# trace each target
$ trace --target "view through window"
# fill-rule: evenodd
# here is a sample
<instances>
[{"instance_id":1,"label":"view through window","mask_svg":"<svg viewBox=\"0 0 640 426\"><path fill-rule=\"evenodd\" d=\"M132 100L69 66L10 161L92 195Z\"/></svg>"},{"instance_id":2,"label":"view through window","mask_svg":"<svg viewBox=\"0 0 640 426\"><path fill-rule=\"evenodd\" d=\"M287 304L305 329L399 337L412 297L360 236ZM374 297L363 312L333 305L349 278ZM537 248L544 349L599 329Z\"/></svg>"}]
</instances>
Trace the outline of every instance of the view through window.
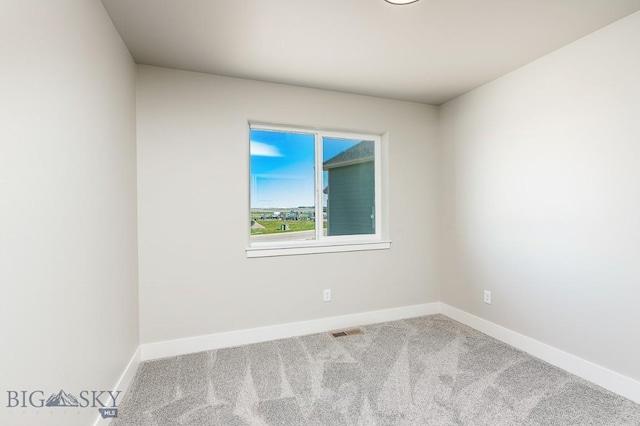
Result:
<instances>
[{"instance_id":1,"label":"view through window","mask_svg":"<svg viewBox=\"0 0 640 426\"><path fill-rule=\"evenodd\" d=\"M308 241L330 241L379 235L379 222L376 196L378 151L379 137L372 135L270 128L252 126L250 130L250 214L251 218L250 231L251 246L262 243L274 245Z\"/></svg>"}]
</instances>

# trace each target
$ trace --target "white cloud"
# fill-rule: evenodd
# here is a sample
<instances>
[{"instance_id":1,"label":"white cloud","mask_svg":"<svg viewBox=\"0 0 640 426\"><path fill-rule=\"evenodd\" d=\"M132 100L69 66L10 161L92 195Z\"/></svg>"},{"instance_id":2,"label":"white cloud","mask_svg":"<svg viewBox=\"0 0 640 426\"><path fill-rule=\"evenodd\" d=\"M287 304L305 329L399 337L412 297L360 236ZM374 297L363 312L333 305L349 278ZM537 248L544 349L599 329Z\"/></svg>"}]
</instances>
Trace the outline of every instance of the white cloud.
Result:
<instances>
[{"instance_id":1,"label":"white cloud","mask_svg":"<svg viewBox=\"0 0 640 426\"><path fill-rule=\"evenodd\" d=\"M250 143L251 156L276 157L283 157L283 154L279 151L277 147L264 143L252 141Z\"/></svg>"}]
</instances>

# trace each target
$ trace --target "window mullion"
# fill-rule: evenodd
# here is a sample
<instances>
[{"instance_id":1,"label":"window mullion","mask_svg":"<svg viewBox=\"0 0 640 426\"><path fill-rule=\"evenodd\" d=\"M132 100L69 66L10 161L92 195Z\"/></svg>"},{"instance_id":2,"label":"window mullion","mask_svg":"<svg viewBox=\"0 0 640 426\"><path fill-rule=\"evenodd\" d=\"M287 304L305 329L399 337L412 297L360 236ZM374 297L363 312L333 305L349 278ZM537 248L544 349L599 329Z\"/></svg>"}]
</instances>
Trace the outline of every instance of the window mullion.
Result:
<instances>
[{"instance_id":1,"label":"window mullion","mask_svg":"<svg viewBox=\"0 0 640 426\"><path fill-rule=\"evenodd\" d=\"M315 135L315 190L316 188L315 197L315 216L316 240L321 240L323 236L323 208L322 167L322 136L316 132Z\"/></svg>"}]
</instances>

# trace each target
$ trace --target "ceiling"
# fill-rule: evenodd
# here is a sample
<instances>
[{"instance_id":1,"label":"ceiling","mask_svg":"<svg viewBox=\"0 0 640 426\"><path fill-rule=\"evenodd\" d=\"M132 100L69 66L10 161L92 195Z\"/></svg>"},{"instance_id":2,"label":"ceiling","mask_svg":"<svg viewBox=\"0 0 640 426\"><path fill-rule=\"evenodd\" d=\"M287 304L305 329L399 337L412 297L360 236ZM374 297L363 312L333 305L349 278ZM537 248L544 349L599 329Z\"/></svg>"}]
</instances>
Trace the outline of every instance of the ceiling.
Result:
<instances>
[{"instance_id":1,"label":"ceiling","mask_svg":"<svg viewBox=\"0 0 640 426\"><path fill-rule=\"evenodd\" d=\"M496 78L640 9L640 0L423 0L409 5L393 6L382 0L102 0L136 63L193 71L426 103L438 105Z\"/></svg>"}]
</instances>

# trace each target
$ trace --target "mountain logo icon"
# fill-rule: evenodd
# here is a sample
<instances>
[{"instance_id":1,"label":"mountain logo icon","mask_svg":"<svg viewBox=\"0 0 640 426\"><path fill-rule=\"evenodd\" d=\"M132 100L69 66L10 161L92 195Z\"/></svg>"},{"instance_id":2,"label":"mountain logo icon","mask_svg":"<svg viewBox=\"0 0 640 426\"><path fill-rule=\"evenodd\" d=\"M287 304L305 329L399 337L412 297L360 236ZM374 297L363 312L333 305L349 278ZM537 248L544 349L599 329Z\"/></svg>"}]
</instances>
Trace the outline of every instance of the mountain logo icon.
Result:
<instances>
[{"instance_id":1,"label":"mountain logo icon","mask_svg":"<svg viewBox=\"0 0 640 426\"><path fill-rule=\"evenodd\" d=\"M78 407L79 405L77 398L71 394L64 393L64 390L60 390L59 393L53 393L47 400L45 404L48 407Z\"/></svg>"}]
</instances>

